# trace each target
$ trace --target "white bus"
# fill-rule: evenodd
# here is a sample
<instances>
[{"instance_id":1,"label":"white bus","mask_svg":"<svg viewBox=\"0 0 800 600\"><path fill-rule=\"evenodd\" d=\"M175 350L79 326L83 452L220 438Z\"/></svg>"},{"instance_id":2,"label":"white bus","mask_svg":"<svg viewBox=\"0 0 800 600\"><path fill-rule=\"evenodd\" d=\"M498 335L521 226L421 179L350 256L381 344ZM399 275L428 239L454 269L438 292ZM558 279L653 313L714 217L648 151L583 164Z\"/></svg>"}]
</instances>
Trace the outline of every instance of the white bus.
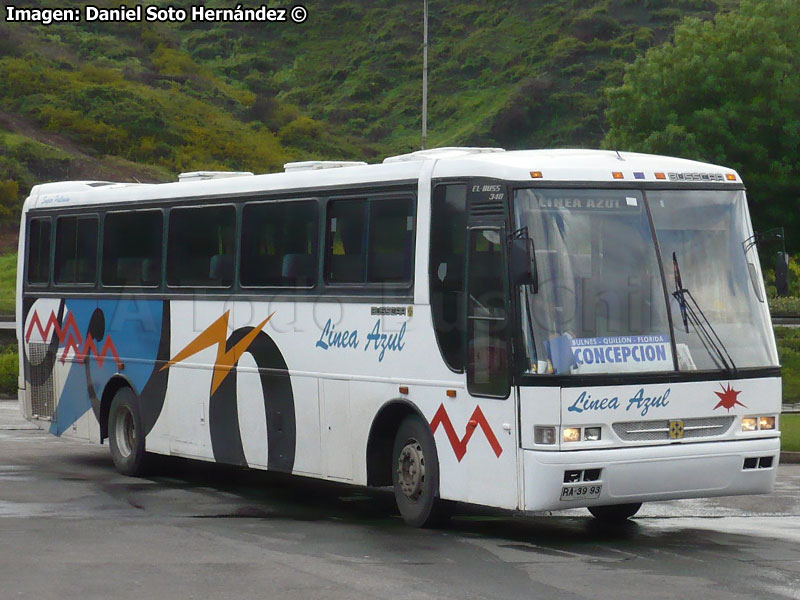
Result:
<instances>
[{"instance_id":1,"label":"white bus","mask_svg":"<svg viewBox=\"0 0 800 600\"><path fill-rule=\"evenodd\" d=\"M369 486L393 486L400 514L412 526L430 525L452 500L526 512L586 507L600 520L629 518L646 501L770 492L779 459L780 368L742 181L734 170L685 160L628 153L577 150L504 152L498 149L447 148L388 158L381 164L326 162L291 163L279 174L197 172L165 185L72 181L35 186L24 206L19 253L17 320L21 360L18 398L25 417L47 425L52 433L103 443L107 438L115 466L128 476L142 473L151 454L181 456Z\"/></svg>"}]
</instances>

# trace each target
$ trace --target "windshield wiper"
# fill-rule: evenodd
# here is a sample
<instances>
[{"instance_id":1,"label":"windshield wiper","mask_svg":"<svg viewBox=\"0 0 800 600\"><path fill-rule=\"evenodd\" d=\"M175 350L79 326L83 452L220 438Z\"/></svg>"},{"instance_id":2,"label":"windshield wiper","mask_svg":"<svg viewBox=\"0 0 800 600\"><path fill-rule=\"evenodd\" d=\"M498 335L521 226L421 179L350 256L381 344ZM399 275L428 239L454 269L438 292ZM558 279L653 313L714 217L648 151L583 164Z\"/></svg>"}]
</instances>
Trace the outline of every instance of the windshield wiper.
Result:
<instances>
[{"instance_id":1,"label":"windshield wiper","mask_svg":"<svg viewBox=\"0 0 800 600\"><path fill-rule=\"evenodd\" d=\"M671 295L676 298L680 308L683 324L687 334L689 333L689 323L691 323L704 347L718 368L723 368L729 372L737 370L735 364L727 349L689 290L683 287L676 253L673 252L672 257L676 290Z\"/></svg>"}]
</instances>

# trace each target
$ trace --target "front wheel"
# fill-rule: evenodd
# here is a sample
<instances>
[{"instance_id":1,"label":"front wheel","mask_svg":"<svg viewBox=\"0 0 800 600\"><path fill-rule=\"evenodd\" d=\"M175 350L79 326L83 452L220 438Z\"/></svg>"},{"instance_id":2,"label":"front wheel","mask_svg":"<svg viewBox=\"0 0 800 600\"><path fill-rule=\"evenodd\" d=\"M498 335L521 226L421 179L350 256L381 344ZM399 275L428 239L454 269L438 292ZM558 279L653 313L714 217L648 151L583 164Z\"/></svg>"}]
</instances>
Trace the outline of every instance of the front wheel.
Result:
<instances>
[{"instance_id":1,"label":"front wheel","mask_svg":"<svg viewBox=\"0 0 800 600\"><path fill-rule=\"evenodd\" d=\"M117 391L112 401L109 413L109 442L112 458L116 468L122 474L130 476L139 476L143 474L146 466L145 437L136 396L130 388L124 387Z\"/></svg>"},{"instance_id":2,"label":"front wheel","mask_svg":"<svg viewBox=\"0 0 800 600\"><path fill-rule=\"evenodd\" d=\"M439 486L439 469L435 443L429 425L416 415L410 415L402 421L396 435L393 450L392 476L395 497L398 508L405 522L414 527L430 527L441 523L444 507L442 501L438 498Z\"/></svg>"},{"instance_id":3,"label":"front wheel","mask_svg":"<svg viewBox=\"0 0 800 600\"><path fill-rule=\"evenodd\" d=\"M617 522L621 522L635 515L641 507L642 503L633 503L629 504L623 504L603 506L593 506L588 508L591 514L597 519L602 522L610 523Z\"/></svg>"}]
</instances>

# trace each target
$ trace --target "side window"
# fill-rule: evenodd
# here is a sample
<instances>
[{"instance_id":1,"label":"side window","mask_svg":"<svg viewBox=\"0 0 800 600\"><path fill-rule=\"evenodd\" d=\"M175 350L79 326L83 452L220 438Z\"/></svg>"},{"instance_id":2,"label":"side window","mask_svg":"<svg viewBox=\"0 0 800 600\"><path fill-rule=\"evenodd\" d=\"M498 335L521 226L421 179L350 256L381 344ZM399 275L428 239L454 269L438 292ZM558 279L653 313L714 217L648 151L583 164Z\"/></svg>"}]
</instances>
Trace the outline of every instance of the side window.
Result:
<instances>
[{"instance_id":1,"label":"side window","mask_svg":"<svg viewBox=\"0 0 800 600\"><path fill-rule=\"evenodd\" d=\"M98 225L98 219L94 215L85 217L62 217L57 220L56 230L55 263L55 284L93 284L96 280Z\"/></svg>"},{"instance_id":2,"label":"side window","mask_svg":"<svg viewBox=\"0 0 800 600\"><path fill-rule=\"evenodd\" d=\"M392 198L383 200L375 200L370 203L369 228L370 232L368 264L368 283L402 283L411 281L411 269L413 253L414 230L413 209L411 198Z\"/></svg>"},{"instance_id":3,"label":"side window","mask_svg":"<svg viewBox=\"0 0 800 600\"><path fill-rule=\"evenodd\" d=\"M241 285L248 287L314 287L317 278L318 214L318 205L316 201L295 201L289 202L254 203L246 205L243 210L241 261Z\"/></svg>"},{"instance_id":4,"label":"side window","mask_svg":"<svg viewBox=\"0 0 800 600\"><path fill-rule=\"evenodd\" d=\"M367 200L336 200L329 203L326 251L326 278L329 283L408 284L412 278L414 230L413 199L409 197L397 198L379 198Z\"/></svg>"},{"instance_id":5,"label":"side window","mask_svg":"<svg viewBox=\"0 0 800 600\"><path fill-rule=\"evenodd\" d=\"M27 280L29 284L38 285L47 285L49 282L50 260L51 230L51 223L49 218L43 218L39 219L31 219L28 231L28 244L27 255L28 259L27 276Z\"/></svg>"},{"instance_id":6,"label":"side window","mask_svg":"<svg viewBox=\"0 0 800 600\"><path fill-rule=\"evenodd\" d=\"M103 258L101 276L103 285L113 286L151 287L160 285L161 278L163 216L161 211L132 211L108 213L104 220L103 245Z\"/></svg>"},{"instance_id":7,"label":"side window","mask_svg":"<svg viewBox=\"0 0 800 600\"><path fill-rule=\"evenodd\" d=\"M435 331L444 360L454 371L463 371L464 365L462 312L464 298L464 286L466 235L466 184L441 184L435 187L432 199L429 274L431 306Z\"/></svg>"},{"instance_id":8,"label":"side window","mask_svg":"<svg viewBox=\"0 0 800 600\"><path fill-rule=\"evenodd\" d=\"M228 287L232 285L234 273L234 248L236 215L234 206L211 206L207 207L181 208L171 210L169 214L167 267L167 282L170 287Z\"/></svg>"},{"instance_id":9,"label":"side window","mask_svg":"<svg viewBox=\"0 0 800 600\"><path fill-rule=\"evenodd\" d=\"M327 280L332 283L364 283L366 278L366 247L368 202L364 200L340 200L329 203L328 213L327 254Z\"/></svg>"}]
</instances>

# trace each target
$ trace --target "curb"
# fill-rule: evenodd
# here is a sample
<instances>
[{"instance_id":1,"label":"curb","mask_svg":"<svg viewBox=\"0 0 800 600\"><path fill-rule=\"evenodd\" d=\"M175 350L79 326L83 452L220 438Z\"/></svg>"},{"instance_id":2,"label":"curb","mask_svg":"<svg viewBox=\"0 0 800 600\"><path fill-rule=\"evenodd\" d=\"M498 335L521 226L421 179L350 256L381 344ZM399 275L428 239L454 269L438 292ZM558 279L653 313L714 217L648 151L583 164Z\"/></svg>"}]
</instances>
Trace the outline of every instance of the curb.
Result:
<instances>
[{"instance_id":1,"label":"curb","mask_svg":"<svg viewBox=\"0 0 800 600\"><path fill-rule=\"evenodd\" d=\"M789 452L785 451L781 452L780 459L780 464L800 464L800 452Z\"/></svg>"}]
</instances>

